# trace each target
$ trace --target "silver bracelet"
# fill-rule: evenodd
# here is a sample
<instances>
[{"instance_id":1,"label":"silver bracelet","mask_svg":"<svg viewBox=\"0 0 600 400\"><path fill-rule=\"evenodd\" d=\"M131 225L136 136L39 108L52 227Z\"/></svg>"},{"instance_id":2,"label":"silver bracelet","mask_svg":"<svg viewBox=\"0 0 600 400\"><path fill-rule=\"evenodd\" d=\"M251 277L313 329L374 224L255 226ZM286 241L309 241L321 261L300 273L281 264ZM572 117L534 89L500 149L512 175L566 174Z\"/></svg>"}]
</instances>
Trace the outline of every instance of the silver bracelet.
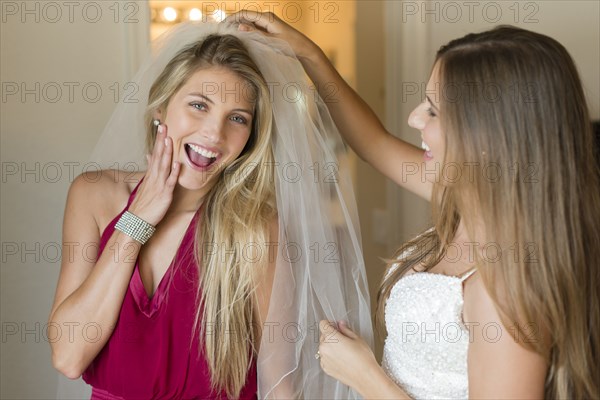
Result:
<instances>
[{"instance_id":1,"label":"silver bracelet","mask_svg":"<svg viewBox=\"0 0 600 400\"><path fill-rule=\"evenodd\" d=\"M114 227L140 243L144 245L157 229L154 226L128 211L124 212Z\"/></svg>"}]
</instances>

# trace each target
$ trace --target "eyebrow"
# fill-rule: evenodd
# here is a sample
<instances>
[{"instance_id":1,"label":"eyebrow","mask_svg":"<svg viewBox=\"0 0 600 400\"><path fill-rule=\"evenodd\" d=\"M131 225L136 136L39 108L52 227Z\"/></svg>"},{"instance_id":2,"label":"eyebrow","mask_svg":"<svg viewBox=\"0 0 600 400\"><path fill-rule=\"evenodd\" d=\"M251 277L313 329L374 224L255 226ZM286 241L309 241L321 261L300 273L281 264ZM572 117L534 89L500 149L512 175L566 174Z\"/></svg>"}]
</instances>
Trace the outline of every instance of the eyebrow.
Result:
<instances>
[{"instance_id":1,"label":"eyebrow","mask_svg":"<svg viewBox=\"0 0 600 400\"><path fill-rule=\"evenodd\" d=\"M429 102L433 109L434 108L439 114L439 108L435 106L431 99L430 100L429 96L426 96L426 98Z\"/></svg>"},{"instance_id":2,"label":"eyebrow","mask_svg":"<svg viewBox=\"0 0 600 400\"><path fill-rule=\"evenodd\" d=\"M193 92L188 94L188 96L200 97L211 104L216 104L211 99L201 93L197 92ZM231 111L243 112L249 114L247 115L253 116L254 114L253 112L247 109L239 108L233 110Z\"/></svg>"}]
</instances>

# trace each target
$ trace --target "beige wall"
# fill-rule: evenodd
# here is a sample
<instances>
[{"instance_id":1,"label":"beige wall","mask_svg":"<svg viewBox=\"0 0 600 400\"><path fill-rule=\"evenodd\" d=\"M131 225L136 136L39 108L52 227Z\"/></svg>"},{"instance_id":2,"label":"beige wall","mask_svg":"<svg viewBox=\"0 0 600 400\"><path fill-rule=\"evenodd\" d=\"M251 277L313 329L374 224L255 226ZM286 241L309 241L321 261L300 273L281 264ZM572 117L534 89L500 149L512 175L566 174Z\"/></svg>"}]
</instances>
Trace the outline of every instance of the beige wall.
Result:
<instances>
[{"instance_id":1,"label":"beige wall","mask_svg":"<svg viewBox=\"0 0 600 400\"><path fill-rule=\"evenodd\" d=\"M372 108L381 120L385 122L385 80L384 27L383 23L384 3L380 1L357 1L356 47L356 60L357 82L355 89ZM375 311L376 295L384 270L384 264L380 258L387 256L387 248L386 243L377 242L374 238L374 231L383 228L375 225L373 215L374 210L386 210L388 206L386 198L386 179L369 165L361 160L358 161L356 188L357 196L357 202L361 224L361 232L363 240L363 248L371 298L372 311ZM382 347L382 342L380 337L375 331L375 345L376 355L380 358Z\"/></svg>"},{"instance_id":2,"label":"beige wall","mask_svg":"<svg viewBox=\"0 0 600 400\"><path fill-rule=\"evenodd\" d=\"M2 89L0 128L0 147L2 174L0 197L0 208L2 259L0 270L1 349L0 354L0 399L53 399L58 393L58 375L51 366L50 349L45 328L52 301L60 267L60 254L62 218L68 188L73 177L81 173L99 134L115 106L114 95L118 86L122 91L143 50L136 34L147 21L142 6L132 15L133 9L109 9L115 2L73 3L69 6L62 2L55 2L60 8L60 14L47 2L38 1L18 2L1 1L0 6L0 78ZM126 15L139 21L123 24ZM65 326L62 334L69 334ZM68 7L73 7L71 16Z\"/></svg>"}]
</instances>

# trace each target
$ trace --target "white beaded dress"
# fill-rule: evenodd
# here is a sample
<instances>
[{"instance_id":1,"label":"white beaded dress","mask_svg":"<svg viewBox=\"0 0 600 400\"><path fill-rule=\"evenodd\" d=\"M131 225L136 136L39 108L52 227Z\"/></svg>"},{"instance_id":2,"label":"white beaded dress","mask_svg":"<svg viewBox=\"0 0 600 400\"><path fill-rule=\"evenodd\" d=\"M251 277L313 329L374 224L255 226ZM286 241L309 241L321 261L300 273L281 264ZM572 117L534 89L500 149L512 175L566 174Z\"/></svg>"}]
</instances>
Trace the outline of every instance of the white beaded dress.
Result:
<instances>
[{"instance_id":1,"label":"white beaded dress","mask_svg":"<svg viewBox=\"0 0 600 400\"><path fill-rule=\"evenodd\" d=\"M469 332L462 322L463 296L463 282L477 270L473 269L460 277L424 272L412 273L401 278L393 287L385 305L385 322L388 334L384 345L383 368L388 375L414 399L468 399L467 355L469 340Z\"/></svg>"}]
</instances>

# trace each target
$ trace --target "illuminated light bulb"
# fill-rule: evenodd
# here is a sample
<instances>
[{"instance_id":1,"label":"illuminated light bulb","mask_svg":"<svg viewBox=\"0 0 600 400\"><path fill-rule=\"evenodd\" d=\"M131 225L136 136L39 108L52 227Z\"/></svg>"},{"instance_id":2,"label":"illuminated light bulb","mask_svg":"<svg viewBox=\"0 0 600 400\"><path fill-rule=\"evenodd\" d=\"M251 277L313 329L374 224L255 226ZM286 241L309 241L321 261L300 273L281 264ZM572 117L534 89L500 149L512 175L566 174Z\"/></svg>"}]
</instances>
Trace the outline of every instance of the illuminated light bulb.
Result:
<instances>
[{"instance_id":1,"label":"illuminated light bulb","mask_svg":"<svg viewBox=\"0 0 600 400\"><path fill-rule=\"evenodd\" d=\"M190 10L188 14L188 19L192 21L200 21L202 18L202 14L201 10L197 8L194 8Z\"/></svg>"},{"instance_id":2,"label":"illuminated light bulb","mask_svg":"<svg viewBox=\"0 0 600 400\"><path fill-rule=\"evenodd\" d=\"M175 21L177 18L177 10L171 7L166 7L163 11L163 16L166 21L171 22Z\"/></svg>"}]
</instances>

